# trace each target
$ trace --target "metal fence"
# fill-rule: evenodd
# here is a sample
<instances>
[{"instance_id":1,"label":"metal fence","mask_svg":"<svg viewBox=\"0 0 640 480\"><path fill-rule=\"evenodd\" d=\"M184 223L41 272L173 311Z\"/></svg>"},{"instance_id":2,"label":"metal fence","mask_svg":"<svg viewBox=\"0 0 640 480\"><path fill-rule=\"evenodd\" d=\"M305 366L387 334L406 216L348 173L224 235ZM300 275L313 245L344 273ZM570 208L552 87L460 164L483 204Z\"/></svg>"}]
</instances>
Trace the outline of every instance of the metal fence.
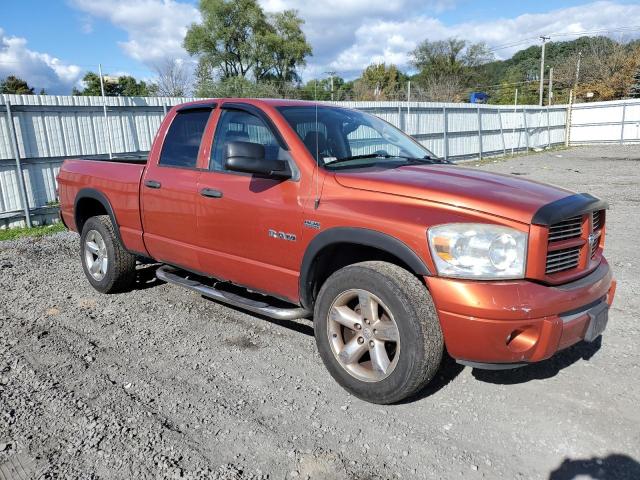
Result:
<instances>
[{"instance_id":1,"label":"metal fence","mask_svg":"<svg viewBox=\"0 0 640 480\"><path fill-rule=\"evenodd\" d=\"M626 100L573 104L570 109L570 126L569 141L570 145L589 144L614 143L624 144L629 143L640 143L640 100Z\"/></svg>"},{"instance_id":2,"label":"metal fence","mask_svg":"<svg viewBox=\"0 0 640 480\"><path fill-rule=\"evenodd\" d=\"M39 96L2 95L0 99L0 227L24 224L27 211L36 224L54 218L56 208L48 205L56 200L56 176L63 160L68 157L105 155L111 149L113 153L147 152L168 107L191 99L171 98L106 97L106 108L101 97ZM507 106L413 102L334 102L339 105L359 109L379 116L412 135L438 156L453 160L498 155L565 143L567 107ZM21 178L27 198L26 205L22 197Z\"/></svg>"}]
</instances>

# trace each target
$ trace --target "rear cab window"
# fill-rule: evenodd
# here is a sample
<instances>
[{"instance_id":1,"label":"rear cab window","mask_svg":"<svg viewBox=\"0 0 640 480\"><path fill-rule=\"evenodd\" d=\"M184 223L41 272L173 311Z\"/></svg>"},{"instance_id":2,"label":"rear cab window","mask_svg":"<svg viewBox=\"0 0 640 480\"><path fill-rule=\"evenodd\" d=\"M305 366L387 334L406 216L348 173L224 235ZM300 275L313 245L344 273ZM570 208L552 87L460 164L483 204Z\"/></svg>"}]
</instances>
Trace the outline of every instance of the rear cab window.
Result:
<instances>
[{"instance_id":1,"label":"rear cab window","mask_svg":"<svg viewBox=\"0 0 640 480\"><path fill-rule=\"evenodd\" d=\"M196 168L199 149L205 128L212 110L209 108L191 109L183 111L179 111L173 120L165 137L159 161L160 166L184 168Z\"/></svg>"}]
</instances>

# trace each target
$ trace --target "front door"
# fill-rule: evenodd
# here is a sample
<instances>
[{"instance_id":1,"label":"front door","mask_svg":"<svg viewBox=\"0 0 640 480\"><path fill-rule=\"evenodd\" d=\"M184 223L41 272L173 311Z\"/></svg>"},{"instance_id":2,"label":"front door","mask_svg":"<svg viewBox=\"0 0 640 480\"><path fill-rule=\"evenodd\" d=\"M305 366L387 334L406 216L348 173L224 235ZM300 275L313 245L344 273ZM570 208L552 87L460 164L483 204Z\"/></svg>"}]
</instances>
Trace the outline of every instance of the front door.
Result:
<instances>
[{"instance_id":1,"label":"front door","mask_svg":"<svg viewBox=\"0 0 640 480\"><path fill-rule=\"evenodd\" d=\"M267 159L291 159L278 136L262 117L250 111L223 108L220 114L213 143L209 168L200 175L197 186L201 194L198 199L198 237L200 241L200 260L203 270L212 275L250 288L268 285L270 293L292 300L297 299L299 260L302 254L301 249L302 204L299 192L301 183L295 179L284 180L265 178L225 170L223 158L224 146L226 142L239 141L259 143L264 146Z\"/></svg>"}]
</instances>

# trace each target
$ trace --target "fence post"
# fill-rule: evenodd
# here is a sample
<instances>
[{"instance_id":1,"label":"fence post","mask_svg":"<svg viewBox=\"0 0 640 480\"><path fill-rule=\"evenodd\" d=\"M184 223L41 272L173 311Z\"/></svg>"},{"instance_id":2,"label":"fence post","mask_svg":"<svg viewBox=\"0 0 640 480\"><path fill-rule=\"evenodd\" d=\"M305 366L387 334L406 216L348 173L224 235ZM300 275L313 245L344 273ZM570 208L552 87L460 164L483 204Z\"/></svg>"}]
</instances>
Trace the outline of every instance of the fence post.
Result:
<instances>
[{"instance_id":1,"label":"fence post","mask_svg":"<svg viewBox=\"0 0 640 480\"><path fill-rule=\"evenodd\" d=\"M443 113L443 126L444 128L443 133L444 155L444 159L448 161L449 155L448 130L448 123L447 110L445 105L442 109Z\"/></svg>"},{"instance_id":2,"label":"fence post","mask_svg":"<svg viewBox=\"0 0 640 480\"><path fill-rule=\"evenodd\" d=\"M626 104L624 103L623 102L622 109L621 132L620 143L620 145L624 144L624 130L626 118Z\"/></svg>"},{"instance_id":3,"label":"fence post","mask_svg":"<svg viewBox=\"0 0 640 480\"><path fill-rule=\"evenodd\" d=\"M166 102L162 102L164 103L162 104L164 116L166 117L167 113L167 107Z\"/></svg>"},{"instance_id":4,"label":"fence post","mask_svg":"<svg viewBox=\"0 0 640 480\"><path fill-rule=\"evenodd\" d=\"M31 228L32 226L28 201L28 197L22 169L18 140L15 129L11 109L11 105L9 100L5 100L6 114L10 137L13 152L15 158L16 170L19 186L21 201L23 208L27 227Z\"/></svg>"},{"instance_id":5,"label":"fence post","mask_svg":"<svg viewBox=\"0 0 640 480\"><path fill-rule=\"evenodd\" d=\"M547 121L547 133L548 137L547 146L549 149L551 145L550 126L550 119L549 104L546 108L546 113L547 113L546 117Z\"/></svg>"},{"instance_id":6,"label":"fence post","mask_svg":"<svg viewBox=\"0 0 640 480\"><path fill-rule=\"evenodd\" d=\"M480 105L478 105L477 108L478 131L478 135L479 155L479 159L482 160L483 156L483 152L482 131L482 117Z\"/></svg>"},{"instance_id":7,"label":"fence post","mask_svg":"<svg viewBox=\"0 0 640 480\"><path fill-rule=\"evenodd\" d=\"M523 122L525 130L526 148L525 152L528 152L530 148L530 139L528 126L527 117L526 107L523 106Z\"/></svg>"},{"instance_id":8,"label":"fence post","mask_svg":"<svg viewBox=\"0 0 640 480\"><path fill-rule=\"evenodd\" d=\"M501 114L502 110L498 105L497 109L499 121L500 131L502 143L503 155L506 155L506 146L503 127L502 116Z\"/></svg>"}]
</instances>

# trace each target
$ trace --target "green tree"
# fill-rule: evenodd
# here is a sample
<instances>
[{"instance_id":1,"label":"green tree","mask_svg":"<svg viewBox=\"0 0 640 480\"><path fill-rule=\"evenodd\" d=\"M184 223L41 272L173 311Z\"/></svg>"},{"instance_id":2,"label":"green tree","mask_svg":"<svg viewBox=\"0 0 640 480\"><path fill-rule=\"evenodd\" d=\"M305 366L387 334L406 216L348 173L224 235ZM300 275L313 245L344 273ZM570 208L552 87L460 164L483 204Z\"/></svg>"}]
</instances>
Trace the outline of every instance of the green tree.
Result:
<instances>
[{"instance_id":1,"label":"green tree","mask_svg":"<svg viewBox=\"0 0 640 480\"><path fill-rule=\"evenodd\" d=\"M425 40L419 44L415 50L411 53L412 59L412 63L417 67L419 71L425 74L452 75L459 75L464 73L468 73L468 69L490 62L494 58L488 47L483 43L479 43L471 44L464 40L453 38L440 41L433 41Z\"/></svg>"},{"instance_id":2,"label":"green tree","mask_svg":"<svg viewBox=\"0 0 640 480\"><path fill-rule=\"evenodd\" d=\"M4 80L0 81L0 93L5 94L11 94L34 95L34 88L30 87L25 80L22 79L13 75L8 75Z\"/></svg>"},{"instance_id":3,"label":"green tree","mask_svg":"<svg viewBox=\"0 0 640 480\"><path fill-rule=\"evenodd\" d=\"M631 86L629 90L629 96L633 98L640 98L640 68L638 68L634 73Z\"/></svg>"},{"instance_id":4,"label":"green tree","mask_svg":"<svg viewBox=\"0 0 640 480\"><path fill-rule=\"evenodd\" d=\"M306 39L301 27L304 23L294 9L272 14L269 18L269 27L261 35L263 50L256 63L255 76L257 80L266 79L274 79L280 83L299 81L298 69L306 64L306 57L312 54L312 50Z\"/></svg>"},{"instance_id":5,"label":"green tree","mask_svg":"<svg viewBox=\"0 0 640 480\"><path fill-rule=\"evenodd\" d=\"M105 96L148 96L152 93L149 86L143 81L137 81L133 76L125 76L113 77L105 74L103 77ZM101 89L100 76L93 72L88 72L83 78L84 89L73 88L73 95L88 96L101 96Z\"/></svg>"},{"instance_id":6,"label":"green tree","mask_svg":"<svg viewBox=\"0 0 640 480\"><path fill-rule=\"evenodd\" d=\"M354 93L359 100L387 100L392 99L397 95L403 81L403 76L396 66L392 64L388 65L384 63L370 65L366 68L359 79L355 81L354 88Z\"/></svg>"},{"instance_id":7,"label":"green tree","mask_svg":"<svg viewBox=\"0 0 640 480\"><path fill-rule=\"evenodd\" d=\"M221 78L238 77L245 77L253 70L263 53L260 41L269 29L265 14L256 0L239 0L235 1L219 0L200 0L199 8L202 16L202 23L198 24L194 23L189 27L184 42L184 47L190 55L199 57L200 68L209 68L221 71Z\"/></svg>"},{"instance_id":8,"label":"green tree","mask_svg":"<svg viewBox=\"0 0 640 480\"><path fill-rule=\"evenodd\" d=\"M201 0L199 6L203 22L190 25L184 40L184 46L189 54L198 58L198 65L195 76L196 92L212 91L217 79L221 81L231 78L253 79L258 82L267 82L272 86L276 84L281 92L285 90L286 84L299 81L298 69L305 64L305 58L311 54L311 49L301 28L304 23L295 10L288 10L267 16L256 0ZM241 82L228 82L222 87L225 91L229 85L246 85Z\"/></svg>"}]
</instances>

